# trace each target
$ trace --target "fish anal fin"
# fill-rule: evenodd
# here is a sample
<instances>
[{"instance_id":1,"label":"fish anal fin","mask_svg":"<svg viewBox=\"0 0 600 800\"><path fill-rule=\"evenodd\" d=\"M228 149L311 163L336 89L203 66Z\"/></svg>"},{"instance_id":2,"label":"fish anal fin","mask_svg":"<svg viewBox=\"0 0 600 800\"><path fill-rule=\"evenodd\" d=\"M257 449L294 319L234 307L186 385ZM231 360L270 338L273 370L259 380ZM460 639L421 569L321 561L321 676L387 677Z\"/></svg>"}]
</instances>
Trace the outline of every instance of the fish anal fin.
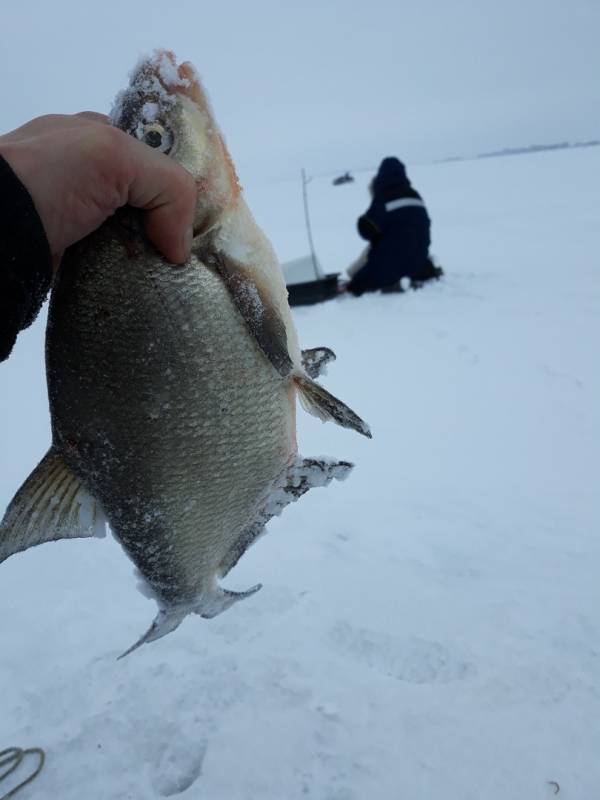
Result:
<instances>
[{"instance_id":1,"label":"fish anal fin","mask_svg":"<svg viewBox=\"0 0 600 800\"><path fill-rule=\"evenodd\" d=\"M280 477L269 489L262 501L256 519L244 530L220 564L219 574L222 578L236 565L242 556L265 532L265 525L272 518L280 515L285 507L295 501L312 488L327 486L333 480L345 480L355 466L350 462L324 458L304 458L297 456L293 464L286 469Z\"/></svg>"},{"instance_id":2,"label":"fish anal fin","mask_svg":"<svg viewBox=\"0 0 600 800\"><path fill-rule=\"evenodd\" d=\"M302 360L302 366L310 378L314 379L326 373L326 368L329 363L336 360L336 355L330 348L324 347L318 347L302 350L301 354Z\"/></svg>"},{"instance_id":3,"label":"fish anal fin","mask_svg":"<svg viewBox=\"0 0 600 800\"><path fill-rule=\"evenodd\" d=\"M105 535L106 518L100 505L85 488L79 479L65 463L60 453L52 447L26 480L11 502L0 525L0 563L12 555L45 542L63 539L92 537Z\"/></svg>"},{"instance_id":4,"label":"fish anal fin","mask_svg":"<svg viewBox=\"0 0 600 800\"><path fill-rule=\"evenodd\" d=\"M266 290L253 278L248 269L221 250L207 246L198 248L195 252L198 258L216 271L220 275L247 327L259 347L280 375L286 377L292 372L294 365L289 353L286 326L279 313L269 298Z\"/></svg>"},{"instance_id":5,"label":"fish anal fin","mask_svg":"<svg viewBox=\"0 0 600 800\"><path fill-rule=\"evenodd\" d=\"M298 389L300 401L305 410L323 421L333 420L340 426L354 430L368 438L373 438L369 426L353 411L340 400L334 396L313 380L306 376L295 376L294 380Z\"/></svg>"}]
</instances>

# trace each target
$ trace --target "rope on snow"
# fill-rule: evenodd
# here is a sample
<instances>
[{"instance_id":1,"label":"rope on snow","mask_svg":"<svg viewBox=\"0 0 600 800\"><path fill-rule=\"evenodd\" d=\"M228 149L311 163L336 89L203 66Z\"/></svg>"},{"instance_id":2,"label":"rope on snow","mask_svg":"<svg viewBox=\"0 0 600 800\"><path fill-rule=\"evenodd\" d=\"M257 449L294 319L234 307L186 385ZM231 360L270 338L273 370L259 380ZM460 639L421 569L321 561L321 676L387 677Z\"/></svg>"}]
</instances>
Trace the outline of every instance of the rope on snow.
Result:
<instances>
[{"instance_id":1,"label":"rope on snow","mask_svg":"<svg viewBox=\"0 0 600 800\"><path fill-rule=\"evenodd\" d=\"M0 796L0 800L8 800L13 797L24 787L34 780L42 770L45 760L45 753L43 749L39 748L25 748L13 747L0 751L0 771L3 767L7 767L6 771L0 772L0 783L17 770L28 754L38 757L38 764L32 773L8 792Z\"/></svg>"}]
</instances>

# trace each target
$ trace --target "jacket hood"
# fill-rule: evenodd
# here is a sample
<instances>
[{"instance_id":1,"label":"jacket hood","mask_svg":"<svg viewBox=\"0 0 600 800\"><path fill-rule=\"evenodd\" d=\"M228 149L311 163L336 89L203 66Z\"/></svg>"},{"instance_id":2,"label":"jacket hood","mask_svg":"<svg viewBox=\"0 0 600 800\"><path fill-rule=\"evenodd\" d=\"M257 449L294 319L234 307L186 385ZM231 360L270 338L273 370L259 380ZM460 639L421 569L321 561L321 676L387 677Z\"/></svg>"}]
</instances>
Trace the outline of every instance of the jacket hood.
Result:
<instances>
[{"instance_id":1,"label":"jacket hood","mask_svg":"<svg viewBox=\"0 0 600 800\"><path fill-rule=\"evenodd\" d=\"M376 195L392 186L410 186L410 182L407 176L404 164L397 157L387 157L381 162L378 172L373 181L373 193Z\"/></svg>"}]
</instances>

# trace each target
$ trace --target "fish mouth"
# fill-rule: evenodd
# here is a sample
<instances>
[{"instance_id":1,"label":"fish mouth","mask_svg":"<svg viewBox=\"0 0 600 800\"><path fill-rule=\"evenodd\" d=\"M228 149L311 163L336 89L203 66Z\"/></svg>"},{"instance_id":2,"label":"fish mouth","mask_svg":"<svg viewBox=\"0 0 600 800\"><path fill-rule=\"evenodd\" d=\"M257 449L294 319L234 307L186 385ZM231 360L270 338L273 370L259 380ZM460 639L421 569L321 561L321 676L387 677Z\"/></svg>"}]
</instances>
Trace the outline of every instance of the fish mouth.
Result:
<instances>
[{"instance_id":1,"label":"fish mouth","mask_svg":"<svg viewBox=\"0 0 600 800\"><path fill-rule=\"evenodd\" d=\"M141 59L132 71L128 87L117 95L110 116L113 125L135 135L140 119L148 114L155 116L160 112L167 112L175 106L178 97L186 97L204 111L208 111L208 102L193 65L189 62L178 64L174 53L169 50L155 50L152 54Z\"/></svg>"},{"instance_id":2,"label":"fish mouth","mask_svg":"<svg viewBox=\"0 0 600 800\"><path fill-rule=\"evenodd\" d=\"M153 75L163 88L169 93L184 95L201 107L205 106L206 100L195 69L191 63L186 61L178 65L177 60L172 50L155 50L151 56L141 62L137 67L148 75Z\"/></svg>"}]
</instances>

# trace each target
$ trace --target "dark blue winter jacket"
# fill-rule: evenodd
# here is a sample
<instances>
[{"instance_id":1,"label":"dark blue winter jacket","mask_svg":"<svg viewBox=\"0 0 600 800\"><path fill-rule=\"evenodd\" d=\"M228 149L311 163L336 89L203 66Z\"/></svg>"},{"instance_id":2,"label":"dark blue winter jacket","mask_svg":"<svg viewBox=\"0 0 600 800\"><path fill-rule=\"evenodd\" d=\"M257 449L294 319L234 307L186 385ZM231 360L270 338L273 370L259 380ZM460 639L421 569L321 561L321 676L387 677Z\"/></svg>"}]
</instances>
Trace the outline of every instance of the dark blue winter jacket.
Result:
<instances>
[{"instance_id":1,"label":"dark blue winter jacket","mask_svg":"<svg viewBox=\"0 0 600 800\"><path fill-rule=\"evenodd\" d=\"M358 219L359 234L371 244L366 265L349 281L348 290L357 295L361 293L391 286L404 277L419 280L427 263L430 240L430 219L419 193L412 188L403 164L395 156L383 159L373 183L373 199L368 211Z\"/></svg>"}]
</instances>

